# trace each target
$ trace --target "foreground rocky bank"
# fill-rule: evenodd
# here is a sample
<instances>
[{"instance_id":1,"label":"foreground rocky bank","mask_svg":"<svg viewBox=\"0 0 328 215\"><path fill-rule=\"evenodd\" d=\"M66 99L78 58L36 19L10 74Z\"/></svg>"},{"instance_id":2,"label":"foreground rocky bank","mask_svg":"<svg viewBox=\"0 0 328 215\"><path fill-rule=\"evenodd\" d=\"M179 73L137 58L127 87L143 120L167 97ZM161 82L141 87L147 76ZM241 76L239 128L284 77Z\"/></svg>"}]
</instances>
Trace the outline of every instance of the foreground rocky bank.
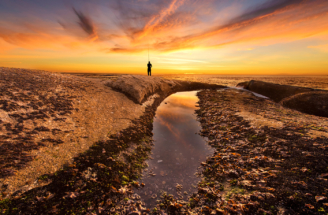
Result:
<instances>
[{"instance_id":1,"label":"foreground rocky bank","mask_svg":"<svg viewBox=\"0 0 328 215\"><path fill-rule=\"evenodd\" d=\"M92 105L103 105L105 111L98 115L99 107L90 118L84 118L85 122L91 122L95 117L104 116L109 105L119 104L113 108L115 117L120 116L122 122L128 122L125 127L115 132L106 125L102 127L107 131L105 138L99 138L93 142L88 140L89 146L64 165L58 166L56 170L41 174L22 191L8 195L8 184L2 183L0 210L2 214L163 214L232 214L236 213L253 214L320 214L327 211L327 186L328 165L327 152L328 123L326 118L309 115L286 108L275 102L254 96L252 93L233 89L224 89L220 86L205 85L189 82L183 83L179 82L172 84L169 91L164 89L171 81L150 80L145 81L165 83L159 87L148 87L149 91L129 94L130 90L124 94L112 90L113 83L117 81L118 86L124 87L124 80L131 83L140 77L123 77L112 82L64 76L43 72L15 70L12 77L2 71L8 78L3 82L9 91L2 98L6 104L11 102L23 106L27 106L17 102L24 95L16 96L22 86L30 86L27 101L29 105L36 94L39 101L48 101L37 92L56 92L58 85L63 87L63 97L68 99L67 92L88 96L93 98L101 93L105 96L116 94L115 101L100 96ZM141 198L132 191L148 185L138 183L142 170L146 165L145 161L149 158L152 145L152 124L157 106L170 93L181 90L201 89L206 87L210 89L199 93L199 109L197 113L202 126L201 134L209 139L209 143L217 151L205 162L201 163L203 180L198 184L198 192L191 195L188 201L175 200L171 195L164 193L158 199L158 204L153 208L146 208ZM83 116L93 109L88 106L84 109L74 105L80 101L90 106L90 102L82 96L77 98L71 97L72 109L63 113L67 121L77 110ZM46 102L51 106L43 111L48 118L30 123L35 126L48 120L57 121L49 117L59 117L62 105L53 105L53 102ZM16 124L14 128L3 126L1 131L6 131L6 144L10 146L11 141L15 140ZM38 153L46 156L52 148L64 146L66 142L48 146L47 150ZM19 123L26 118L30 119L29 112L22 111L23 115L15 123ZM133 108L144 108L132 119ZM8 120L20 113L8 111ZM85 132L94 127L85 123ZM56 162L50 165L45 161L40 165L56 166ZM85 84L84 90L74 88ZM46 110L53 111L55 115L47 114ZM140 89L136 80L134 89ZM30 112L40 106L31 106ZM128 103L131 109L123 110ZM14 149L20 149L20 145L15 145ZM29 85L30 81L35 81L33 86ZM57 86L52 91L50 86ZM16 97L8 99L7 95ZM72 118L75 123L80 120ZM158 96L150 96L154 92ZM109 119L107 114L104 122ZM31 130L26 130L27 136ZM94 129L99 126L95 123ZM23 125L22 132L26 129Z\"/></svg>"},{"instance_id":2,"label":"foreground rocky bank","mask_svg":"<svg viewBox=\"0 0 328 215\"><path fill-rule=\"evenodd\" d=\"M0 68L0 190L3 199L14 193L24 192L32 188L45 185L45 183L36 181L38 177L58 171L64 164L71 163L73 158L86 150L97 141L108 139L108 133L116 133L130 125L132 120L141 116L145 110L145 105L136 104L121 93L115 91L106 85L108 81L65 75L43 71L9 68Z\"/></svg>"},{"instance_id":3,"label":"foreground rocky bank","mask_svg":"<svg viewBox=\"0 0 328 215\"><path fill-rule=\"evenodd\" d=\"M156 108L166 96L178 90L191 90L205 88L222 88L222 86L182 82L171 88L158 91L156 96L146 92L147 97L142 104L136 103L123 94L112 89L108 81L56 74L43 71L34 71L22 69L1 68L1 151L1 181L0 209L3 214L19 214L52 213L64 214L92 212L96 210L103 211L120 211L121 194L125 194L128 188L123 186L137 185L136 180L150 149L151 139L152 122ZM116 159L129 155L123 152L128 151L130 146L137 151L128 160ZM145 76L146 81L152 82L152 78ZM127 81L135 76L122 78ZM134 86L140 89L137 82ZM105 194L100 196L99 192Z\"/></svg>"},{"instance_id":4,"label":"foreground rocky bank","mask_svg":"<svg viewBox=\"0 0 328 215\"><path fill-rule=\"evenodd\" d=\"M328 210L328 196L327 192L328 162L327 152L328 148L328 121L324 118L309 115L285 108L279 104L256 96L249 92L231 89L216 91L203 91L198 94L200 99L198 114L202 127L201 135L208 138L210 143L216 150L213 156L208 158L206 162L202 163L204 179L198 184L198 192L192 195L189 202L182 202L169 196L165 196L162 202L172 214L176 213L183 214L189 211L199 214L320 214Z\"/></svg>"}]
</instances>

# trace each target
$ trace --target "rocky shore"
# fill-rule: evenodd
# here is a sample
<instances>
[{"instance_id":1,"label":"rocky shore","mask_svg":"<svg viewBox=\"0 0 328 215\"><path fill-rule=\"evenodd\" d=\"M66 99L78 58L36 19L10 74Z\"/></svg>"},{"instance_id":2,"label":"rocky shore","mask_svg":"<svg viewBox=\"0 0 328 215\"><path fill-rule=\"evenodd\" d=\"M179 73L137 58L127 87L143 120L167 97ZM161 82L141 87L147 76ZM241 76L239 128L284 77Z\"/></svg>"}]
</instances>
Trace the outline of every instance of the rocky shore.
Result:
<instances>
[{"instance_id":1,"label":"rocky shore","mask_svg":"<svg viewBox=\"0 0 328 215\"><path fill-rule=\"evenodd\" d=\"M166 195L162 203L172 215L173 213L184 214L187 210L199 214L320 214L328 210L328 178L327 159L328 141L328 121L324 118L303 114L299 112L285 108L281 105L265 99L256 97L252 93L233 89L214 91L205 90L199 93L200 103L197 113L202 126L201 135L208 138L210 143L216 150L213 156L208 158L206 162L202 163L204 179L198 184L198 192L192 195L189 202L182 202Z\"/></svg>"},{"instance_id":2,"label":"rocky shore","mask_svg":"<svg viewBox=\"0 0 328 215\"><path fill-rule=\"evenodd\" d=\"M20 69L0 68L1 105L0 140L1 151L0 214L254 214L319 214L328 211L328 172L327 166L328 118L305 114L285 107L271 100L257 97L250 92L236 89L228 89L219 85L134 76L121 76L110 81ZM157 197L157 205L153 208L146 208L142 200L134 191L148 185L138 182L149 158L153 142L151 133L156 109L163 99L173 92L204 89L198 93L199 100L198 119L203 127L199 134L208 138L208 143L215 149L215 153L200 165L202 179L198 185L198 192L191 194L188 201L181 201L166 193ZM182 188L177 184L177 191Z\"/></svg>"},{"instance_id":3,"label":"rocky shore","mask_svg":"<svg viewBox=\"0 0 328 215\"><path fill-rule=\"evenodd\" d=\"M142 104L136 102L136 100L112 89L110 81L63 75L41 71L33 71L21 69L1 68L1 146L1 181L0 210L2 214L32 214L53 213L62 214L102 212L106 213L121 212L125 202L121 200L125 194L131 194L131 186L141 186L136 182L150 150L152 122L156 108L166 96L177 91L202 89L203 88L219 89L223 86L198 83L177 82L176 86L164 91L156 87L157 91L148 93ZM129 211L141 210L141 203L128 202L132 204ZM123 77L123 80L129 82L129 78ZM143 77L151 82L152 78Z\"/></svg>"}]
</instances>

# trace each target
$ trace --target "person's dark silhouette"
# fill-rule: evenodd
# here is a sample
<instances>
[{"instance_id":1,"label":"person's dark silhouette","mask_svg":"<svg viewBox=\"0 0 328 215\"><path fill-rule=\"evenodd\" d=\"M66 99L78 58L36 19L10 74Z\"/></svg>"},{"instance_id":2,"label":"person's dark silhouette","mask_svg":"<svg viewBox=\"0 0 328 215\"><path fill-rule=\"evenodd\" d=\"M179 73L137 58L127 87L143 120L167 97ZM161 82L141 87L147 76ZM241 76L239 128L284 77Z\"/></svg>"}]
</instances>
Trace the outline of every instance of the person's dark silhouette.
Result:
<instances>
[{"instance_id":1,"label":"person's dark silhouette","mask_svg":"<svg viewBox=\"0 0 328 215\"><path fill-rule=\"evenodd\" d=\"M150 60L148 64L147 63L148 71L148 76L151 76L151 72L152 64L151 65Z\"/></svg>"}]
</instances>

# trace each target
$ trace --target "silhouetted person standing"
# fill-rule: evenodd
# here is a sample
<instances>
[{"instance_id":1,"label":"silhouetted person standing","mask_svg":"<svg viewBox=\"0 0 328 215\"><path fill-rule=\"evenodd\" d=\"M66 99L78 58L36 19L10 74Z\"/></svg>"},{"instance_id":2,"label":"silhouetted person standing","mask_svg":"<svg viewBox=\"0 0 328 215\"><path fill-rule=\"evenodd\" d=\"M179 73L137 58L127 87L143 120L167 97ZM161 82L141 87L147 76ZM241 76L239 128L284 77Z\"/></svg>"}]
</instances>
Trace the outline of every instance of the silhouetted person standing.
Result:
<instances>
[{"instance_id":1,"label":"silhouetted person standing","mask_svg":"<svg viewBox=\"0 0 328 215\"><path fill-rule=\"evenodd\" d=\"M147 63L148 71L148 76L151 76L151 72L152 64L151 65L150 60L148 64Z\"/></svg>"}]
</instances>

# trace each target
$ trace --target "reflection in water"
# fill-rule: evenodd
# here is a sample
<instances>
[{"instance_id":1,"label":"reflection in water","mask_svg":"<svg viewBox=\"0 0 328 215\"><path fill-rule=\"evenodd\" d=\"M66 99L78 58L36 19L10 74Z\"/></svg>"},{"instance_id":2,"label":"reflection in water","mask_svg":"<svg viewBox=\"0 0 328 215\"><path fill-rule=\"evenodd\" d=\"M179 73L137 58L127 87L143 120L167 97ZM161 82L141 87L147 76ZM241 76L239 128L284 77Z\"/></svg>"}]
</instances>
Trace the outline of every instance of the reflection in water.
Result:
<instances>
[{"instance_id":1,"label":"reflection in water","mask_svg":"<svg viewBox=\"0 0 328 215\"><path fill-rule=\"evenodd\" d=\"M196 95L196 91L191 92L183 92L174 94L165 99L158 108L154 120L153 137L155 144L152 150L152 156L154 159L148 161L149 167L144 172L142 182L147 185L143 188L136 191L146 203L148 207L155 205L155 196L159 197L162 190L179 198L183 197L186 201L187 196L185 192L189 194L196 191L195 186L199 180L195 175L195 173L201 162L205 161L207 155L213 153L212 149L208 146L203 138L197 134L201 129L200 125L196 119L195 110L198 99ZM183 189L179 191L176 190L177 183L183 186Z\"/></svg>"}]
</instances>

